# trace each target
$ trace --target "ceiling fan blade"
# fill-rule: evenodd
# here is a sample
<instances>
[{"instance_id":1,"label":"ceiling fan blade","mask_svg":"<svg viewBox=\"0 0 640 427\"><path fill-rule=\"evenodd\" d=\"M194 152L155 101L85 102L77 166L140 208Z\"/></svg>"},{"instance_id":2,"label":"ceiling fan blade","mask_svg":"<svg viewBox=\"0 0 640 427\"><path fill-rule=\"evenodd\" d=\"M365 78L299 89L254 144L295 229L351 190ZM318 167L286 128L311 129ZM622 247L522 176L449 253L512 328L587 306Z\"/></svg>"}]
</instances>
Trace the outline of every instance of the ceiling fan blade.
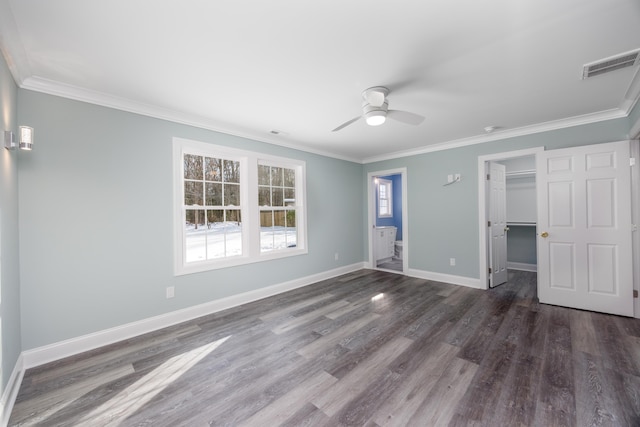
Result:
<instances>
[{"instance_id":1,"label":"ceiling fan blade","mask_svg":"<svg viewBox=\"0 0 640 427\"><path fill-rule=\"evenodd\" d=\"M424 121L425 117L417 114L405 111L397 110L389 110L387 113L387 117L388 117L406 124L415 125L419 125Z\"/></svg>"},{"instance_id":2,"label":"ceiling fan blade","mask_svg":"<svg viewBox=\"0 0 640 427\"><path fill-rule=\"evenodd\" d=\"M363 116L358 116L342 124L336 128L332 130L332 132L336 132L353 123L360 119Z\"/></svg>"}]
</instances>

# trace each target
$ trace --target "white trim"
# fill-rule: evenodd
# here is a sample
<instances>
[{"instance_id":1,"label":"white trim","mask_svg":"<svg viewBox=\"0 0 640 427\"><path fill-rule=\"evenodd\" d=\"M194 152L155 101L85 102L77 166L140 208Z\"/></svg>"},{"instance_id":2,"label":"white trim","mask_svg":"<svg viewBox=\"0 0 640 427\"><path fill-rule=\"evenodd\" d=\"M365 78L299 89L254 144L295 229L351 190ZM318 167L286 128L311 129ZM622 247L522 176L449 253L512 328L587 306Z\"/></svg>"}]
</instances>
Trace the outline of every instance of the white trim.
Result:
<instances>
[{"instance_id":1,"label":"white trim","mask_svg":"<svg viewBox=\"0 0 640 427\"><path fill-rule=\"evenodd\" d=\"M636 158L636 165L631 167L631 192L632 222L637 226L638 230L632 233L633 288L640 293L640 183L640 141L634 140L630 142L630 156ZM634 298L634 318L640 318L640 298Z\"/></svg>"},{"instance_id":2,"label":"white trim","mask_svg":"<svg viewBox=\"0 0 640 427\"><path fill-rule=\"evenodd\" d=\"M472 137L432 144L421 148L397 152L366 158L361 161L365 164L411 156L462 147L511 138L534 134L588 124L620 118L627 117L629 114L620 109L610 109L602 112L587 114L570 118L553 121L512 129L495 132L489 135L474 136Z\"/></svg>"},{"instance_id":3,"label":"white trim","mask_svg":"<svg viewBox=\"0 0 640 427\"><path fill-rule=\"evenodd\" d=\"M194 306L93 333L25 351L23 352L24 370L97 348L197 318L230 308L272 296L345 274L360 270L364 268L363 262L346 266L258 289L208 302Z\"/></svg>"},{"instance_id":4,"label":"white trim","mask_svg":"<svg viewBox=\"0 0 640 427\"><path fill-rule=\"evenodd\" d=\"M372 180L376 177L394 175L401 175L402 207L402 221L403 261L403 275L409 270L409 233L408 210L408 190L407 167L402 168L391 169L380 171L375 171L367 173L367 193L368 197L367 204L368 208L367 215L367 227L366 234L368 242L368 257L364 264L367 268L376 269L376 261L374 258L374 251L372 233L376 218L376 190Z\"/></svg>"},{"instance_id":5,"label":"white trim","mask_svg":"<svg viewBox=\"0 0 640 427\"><path fill-rule=\"evenodd\" d=\"M11 375L5 388L0 403L0 425L5 426L7 425L21 385L24 375L25 368L24 365L23 357L21 354L17 360Z\"/></svg>"},{"instance_id":6,"label":"white trim","mask_svg":"<svg viewBox=\"0 0 640 427\"><path fill-rule=\"evenodd\" d=\"M323 156L357 163L361 163L361 159L354 158L322 150L315 149L304 146L293 140L283 140L286 136L282 133L278 136L234 129L222 125L213 119L144 103L100 92L35 76L31 76L21 81L17 79L20 88L110 108L190 126L266 143Z\"/></svg>"},{"instance_id":7,"label":"white trim","mask_svg":"<svg viewBox=\"0 0 640 427\"><path fill-rule=\"evenodd\" d=\"M537 272L537 264L533 264L514 262L507 262L507 269L523 271L532 272Z\"/></svg>"},{"instance_id":8,"label":"white trim","mask_svg":"<svg viewBox=\"0 0 640 427\"><path fill-rule=\"evenodd\" d=\"M428 280L446 283L479 289L484 289L481 285L480 279L446 274L442 273L432 272L414 269L409 269L406 273L407 276Z\"/></svg>"},{"instance_id":9,"label":"white trim","mask_svg":"<svg viewBox=\"0 0 640 427\"><path fill-rule=\"evenodd\" d=\"M177 123L280 146L305 152L361 164L365 164L445 150L499 140L550 131L615 119L627 117L638 100L624 99L619 107L598 112L511 129L494 132L490 135L480 135L454 140L438 142L414 149L363 158L354 158L331 152L311 148L291 139L285 140L282 134L276 137L255 132L241 131L223 126L212 119L143 103L84 88L34 76L23 78L18 71L11 68L12 73L20 88L120 110ZM634 93L633 81L629 91ZM24 69L24 65L20 64L17 68Z\"/></svg>"},{"instance_id":10,"label":"white trim","mask_svg":"<svg viewBox=\"0 0 640 427\"><path fill-rule=\"evenodd\" d=\"M490 161L533 155L538 153L544 151L544 147L535 147L533 148L478 156L478 197L479 241L479 281L481 285L481 289L489 289L488 276L487 234L486 185L486 163Z\"/></svg>"}]
</instances>

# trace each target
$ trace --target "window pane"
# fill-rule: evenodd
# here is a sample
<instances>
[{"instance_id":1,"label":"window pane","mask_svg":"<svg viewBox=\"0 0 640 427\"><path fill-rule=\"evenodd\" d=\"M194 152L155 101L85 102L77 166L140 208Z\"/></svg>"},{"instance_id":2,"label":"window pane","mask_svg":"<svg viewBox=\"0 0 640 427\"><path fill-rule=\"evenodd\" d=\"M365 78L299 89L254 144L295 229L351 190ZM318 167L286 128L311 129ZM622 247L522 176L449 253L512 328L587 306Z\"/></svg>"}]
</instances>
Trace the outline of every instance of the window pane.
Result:
<instances>
[{"instance_id":1,"label":"window pane","mask_svg":"<svg viewBox=\"0 0 640 427\"><path fill-rule=\"evenodd\" d=\"M206 258L206 235L205 216L203 210L186 210L185 235L185 256L186 262L191 262L203 260Z\"/></svg>"},{"instance_id":2,"label":"window pane","mask_svg":"<svg viewBox=\"0 0 640 427\"><path fill-rule=\"evenodd\" d=\"M261 252L269 251L273 250L274 246L274 235L272 226L273 222L273 211L262 211L260 214L260 246Z\"/></svg>"},{"instance_id":3,"label":"window pane","mask_svg":"<svg viewBox=\"0 0 640 427\"><path fill-rule=\"evenodd\" d=\"M223 257L225 253L224 236L224 210L207 210L207 259L213 259Z\"/></svg>"},{"instance_id":4,"label":"window pane","mask_svg":"<svg viewBox=\"0 0 640 427\"><path fill-rule=\"evenodd\" d=\"M272 206L284 206L284 192L283 188L273 188L272 191Z\"/></svg>"},{"instance_id":5,"label":"window pane","mask_svg":"<svg viewBox=\"0 0 640 427\"><path fill-rule=\"evenodd\" d=\"M205 195L205 201L207 206L222 206L222 184L214 183L205 183L206 194Z\"/></svg>"},{"instance_id":6,"label":"window pane","mask_svg":"<svg viewBox=\"0 0 640 427\"><path fill-rule=\"evenodd\" d=\"M273 243L273 249L284 249L287 247L286 242L286 233L285 220L286 216L285 211L274 211Z\"/></svg>"},{"instance_id":7,"label":"window pane","mask_svg":"<svg viewBox=\"0 0 640 427\"><path fill-rule=\"evenodd\" d=\"M200 156L185 154L183 159L184 161L184 178L189 179L202 179L203 169L202 156Z\"/></svg>"},{"instance_id":8,"label":"window pane","mask_svg":"<svg viewBox=\"0 0 640 427\"><path fill-rule=\"evenodd\" d=\"M217 226L224 222L224 211L222 210L208 210L207 213L207 221L210 229L211 228Z\"/></svg>"},{"instance_id":9,"label":"window pane","mask_svg":"<svg viewBox=\"0 0 640 427\"><path fill-rule=\"evenodd\" d=\"M225 232L226 256L237 256L242 255L242 241L241 218L240 210L228 210L226 213Z\"/></svg>"},{"instance_id":10,"label":"window pane","mask_svg":"<svg viewBox=\"0 0 640 427\"><path fill-rule=\"evenodd\" d=\"M295 189L284 188L284 202L285 206L294 206L295 204Z\"/></svg>"},{"instance_id":11,"label":"window pane","mask_svg":"<svg viewBox=\"0 0 640 427\"><path fill-rule=\"evenodd\" d=\"M273 211L261 211L260 214L260 226L263 227L272 227L273 225Z\"/></svg>"},{"instance_id":12,"label":"window pane","mask_svg":"<svg viewBox=\"0 0 640 427\"><path fill-rule=\"evenodd\" d=\"M261 185L270 185L270 167L268 166L262 165L258 165L258 184Z\"/></svg>"},{"instance_id":13,"label":"window pane","mask_svg":"<svg viewBox=\"0 0 640 427\"><path fill-rule=\"evenodd\" d=\"M224 184L224 206L240 206L240 186L236 184Z\"/></svg>"},{"instance_id":14,"label":"window pane","mask_svg":"<svg viewBox=\"0 0 640 427\"><path fill-rule=\"evenodd\" d=\"M286 210L286 248L297 247L297 240L296 217L296 210Z\"/></svg>"},{"instance_id":15,"label":"window pane","mask_svg":"<svg viewBox=\"0 0 640 427\"><path fill-rule=\"evenodd\" d=\"M221 159L206 157L205 160L205 180L210 181L222 182L222 161Z\"/></svg>"},{"instance_id":16,"label":"window pane","mask_svg":"<svg viewBox=\"0 0 640 427\"><path fill-rule=\"evenodd\" d=\"M203 206L203 183L201 182L186 181L184 184L184 205L194 205Z\"/></svg>"},{"instance_id":17,"label":"window pane","mask_svg":"<svg viewBox=\"0 0 640 427\"><path fill-rule=\"evenodd\" d=\"M389 215L388 202L387 200L380 200L379 209L379 215Z\"/></svg>"},{"instance_id":18,"label":"window pane","mask_svg":"<svg viewBox=\"0 0 640 427\"><path fill-rule=\"evenodd\" d=\"M287 187L295 187L295 170L293 169L284 169L284 186Z\"/></svg>"},{"instance_id":19,"label":"window pane","mask_svg":"<svg viewBox=\"0 0 640 427\"><path fill-rule=\"evenodd\" d=\"M274 214L274 226L277 227L284 227L286 226L285 217L286 219L285 211L275 211Z\"/></svg>"},{"instance_id":20,"label":"window pane","mask_svg":"<svg viewBox=\"0 0 640 427\"><path fill-rule=\"evenodd\" d=\"M297 245L297 233L296 229L287 229L286 232L286 247L289 248L295 248Z\"/></svg>"},{"instance_id":21,"label":"window pane","mask_svg":"<svg viewBox=\"0 0 640 427\"><path fill-rule=\"evenodd\" d=\"M286 227L291 228L295 228L296 226L296 211L294 210L287 210L286 213Z\"/></svg>"},{"instance_id":22,"label":"window pane","mask_svg":"<svg viewBox=\"0 0 640 427\"><path fill-rule=\"evenodd\" d=\"M258 205L261 206L271 206L270 200L271 192L269 187L259 187L258 192Z\"/></svg>"},{"instance_id":23,"label":"window pane","mask_svg":"<svg viewBox=\"0 0 640 427\"><path fill-rule=\"evenodd\" d=\"M272 167L271 170L271 181L272 179L271 185L274 186L282 186L283 184L283 168L276 167Z\"/></svg>"},{"instance_id":24,"label":"window pane","mask_svg":"<svg viewBox=\"0 0 640 427\"><path fill-rule=\"evenodd\" d=\"M228 182L239 183L240 181L240 173L239 175L240 163L235 161L224 160L224 182Z\"/></svg>"}]
</instances>

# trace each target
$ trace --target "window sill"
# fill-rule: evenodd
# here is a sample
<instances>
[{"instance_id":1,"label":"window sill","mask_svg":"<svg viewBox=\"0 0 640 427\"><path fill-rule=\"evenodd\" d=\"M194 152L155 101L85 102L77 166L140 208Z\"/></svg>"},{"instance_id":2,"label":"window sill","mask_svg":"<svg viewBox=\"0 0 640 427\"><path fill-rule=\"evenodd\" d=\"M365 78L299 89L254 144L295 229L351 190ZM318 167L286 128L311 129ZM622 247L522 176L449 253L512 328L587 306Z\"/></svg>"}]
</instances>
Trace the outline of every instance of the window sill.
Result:
<instances>
[{"instance_id":1,"label":"window sill","mask_svg":"<svg viewBox=\"0 0 640 427\"><path fill-rule=\"evenodd\" d=\"M306 248L297 248L284 251L280 251L268 252L257 257L252 257L242 256L220 260L213 260L191 263L186 266L175 266L174 276L179 276L216 270L261 262L274 260L296 256L305 255L309 252Z\"/></svg>"}]
</instances>

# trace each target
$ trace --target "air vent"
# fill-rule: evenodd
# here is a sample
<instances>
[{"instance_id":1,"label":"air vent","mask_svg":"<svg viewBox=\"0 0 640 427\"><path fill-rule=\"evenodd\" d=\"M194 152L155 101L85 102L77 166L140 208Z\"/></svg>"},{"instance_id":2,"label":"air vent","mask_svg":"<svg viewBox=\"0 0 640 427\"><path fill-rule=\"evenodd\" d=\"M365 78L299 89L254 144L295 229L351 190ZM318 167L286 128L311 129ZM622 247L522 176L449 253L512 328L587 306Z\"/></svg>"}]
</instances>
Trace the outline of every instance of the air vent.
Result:
<instances>
[{"instance_id":1,"label":"air vent","mask_svg":"<svg viewBox=\"0 0 640 427\"><path fill-rule=\"evenodd\" d=\"M582 79L588 78L603 74L612 71L640 64L640 49L628 52L583 65Z\"/></svg>"}]
</instances>

